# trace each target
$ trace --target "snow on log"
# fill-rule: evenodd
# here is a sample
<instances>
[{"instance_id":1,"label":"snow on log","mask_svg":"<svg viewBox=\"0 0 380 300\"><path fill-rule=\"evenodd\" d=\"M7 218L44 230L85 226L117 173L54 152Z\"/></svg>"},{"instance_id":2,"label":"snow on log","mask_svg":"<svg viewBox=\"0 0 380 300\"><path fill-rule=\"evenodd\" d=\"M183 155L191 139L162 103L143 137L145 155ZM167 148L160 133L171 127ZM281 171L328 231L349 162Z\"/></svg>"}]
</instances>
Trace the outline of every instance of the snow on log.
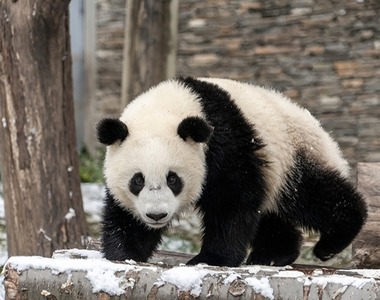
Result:
<instances>
[{"instance_id":1,"label":"snow on log","mask_svg":"<svg viewBox=\"0 0 380 300\"><path fill-rule=\"evenodd\" d=\"M106 261L97 250L73 250L56 251L52 258L34 257L11 257L5 265L5 285L7 299L81 299L226 299L302 299L306 300L321 299L380 299L380 270L344 270L304 267L285 267L243 266L239 268L224 268L201 265L189 267L182 264L174 267L159 262L155 264L137 264L133 261L119 262Z\"/></svg>"}]
</instances>

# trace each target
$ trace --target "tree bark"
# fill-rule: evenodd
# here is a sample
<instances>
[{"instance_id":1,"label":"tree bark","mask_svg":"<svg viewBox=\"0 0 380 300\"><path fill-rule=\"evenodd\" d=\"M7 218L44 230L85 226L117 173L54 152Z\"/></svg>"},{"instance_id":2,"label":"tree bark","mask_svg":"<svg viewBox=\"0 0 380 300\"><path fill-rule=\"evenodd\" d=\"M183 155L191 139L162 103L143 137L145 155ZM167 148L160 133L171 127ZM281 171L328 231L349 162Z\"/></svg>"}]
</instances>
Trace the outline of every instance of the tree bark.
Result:
<instances>
[{"instance_id":1,"label":"tree bark","mask_svg":"<svg viewBox=\"0 0 380 300\"><path fill-rule=\"evenodd\" d=\"M127 1L126 7L127 13L127 18L125 34L123 71L122 94L122 103L123 107L138 94L156 84L175 75L176 46L177 40L178 12L178 0L163 0L159 1L143 0L136 0L132 1Z\"/></svg>"},{"instance_id":2,"label":"tree bark","mask_svg":"<svg viewBox=\"0 0 380 300\"><path fill-rule=\"evenodd\" d=\"M0 141L1 167L4 190L8 251L9 256L18 255L35 255L50 256L56 248L82 247L87 235L87 231L80 189L79 168L76 146L72 92L71 61L67 10L70 0L47 0L43 1L33 0L28 1L6 0L0 2L0 129Z\"/></svg>"},{"instance_id":3,"label":"tree bark","mask_svg":"<svg viewBox=\"0 0 380 300\"><path fill-rule=\"evenodd\" d=\"M358 268L380 268L380 202L380 163L358 163L358 189L364 196L368 205L368 218L366 224L353 243L353 265Z\"/></svg>"},{"instance_id":4,"label":"tree bark","mask_svg":"<svg viewBox=\"0 0 380 300\"><path fill-rule=\"evenodd\" d=\"M259 300L270 299L305 299L309 300L328 299L379 299L380 295L378 276L373 270L343 270L310 266L277 267L261 266L244 266L237 268L214 267L205 265L189 267L181 266L171 266L164 263L150 264L129 264L112 262L97 258L93 252L81 251L75 250L57 251L52 258L29 257L27 261L22 257L13 257L6 264L4 274L4 282L7 299L41 299L41 295L46 299L151 299L255 299ZM157 262L164 258L170 253L165 253L163 257L156 257Z\"/></svg>"}]
</instances>

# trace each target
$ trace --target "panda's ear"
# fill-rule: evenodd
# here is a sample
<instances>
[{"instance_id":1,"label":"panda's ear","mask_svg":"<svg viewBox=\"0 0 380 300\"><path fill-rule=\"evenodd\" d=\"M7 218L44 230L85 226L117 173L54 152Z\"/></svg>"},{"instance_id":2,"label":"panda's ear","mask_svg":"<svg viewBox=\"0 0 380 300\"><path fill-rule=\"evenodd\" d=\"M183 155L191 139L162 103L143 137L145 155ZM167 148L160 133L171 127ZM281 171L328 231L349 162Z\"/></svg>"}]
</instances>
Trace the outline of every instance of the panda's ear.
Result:
<instances>
[{"instance_id":1,"label":"panda's ear","mask_svg":"<svg viewBox=\"0 0 380 300\"><path fill-rule=\"evenodd\" d=\"M188 117L181 121L178 127L177 132L180 137L185 141L189 136L194 142L200 143L207 142L211 136L213 131L212 127L203 119L199 117L191 116L193 117Z\"/></svg>"},{"instance_id":2,"label":"panda's ear","mask_svg":"<svg viewBox=\"0 0 380 300\"><path fill-rule=\"evenodd\" d=\"M125 139L128 135L128 129L125 123L124 123L118 119L114 118L103 118L97 125L97 136L100 143L107 145L111 145L115 143L117 141L124 141Z\"/></svg>"}]
</instances>

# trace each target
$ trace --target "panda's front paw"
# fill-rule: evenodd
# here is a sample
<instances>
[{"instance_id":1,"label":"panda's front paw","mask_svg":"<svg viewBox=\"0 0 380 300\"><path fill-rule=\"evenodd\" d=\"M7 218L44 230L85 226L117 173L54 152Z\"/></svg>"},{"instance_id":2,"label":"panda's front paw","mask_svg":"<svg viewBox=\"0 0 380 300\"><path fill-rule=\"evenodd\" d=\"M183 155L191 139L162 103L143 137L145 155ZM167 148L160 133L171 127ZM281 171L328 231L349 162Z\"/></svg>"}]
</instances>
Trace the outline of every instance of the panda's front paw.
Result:
<instances>
[{"instance_id":1,"label":"panda's front paw","mask_svg":"<svg viewBox=\"0 0 380 300\"><path fill-rule=\"evenodd\" d=\"M315 246L313 250L314 255L322 261L326 261L332 258L337 254L335 253L339 253L341 251L335 251L330 248L332 247L326 247L328 246L321 244L323 243L318 242Z\"/></svg>"},{"instance_id":2,"label":"panda's front paw","mask_svg":"<svg viewBox=\"0 0 380 300\"><path fill-rule=\"evenodd\" d=\"M208 264L208 260L207 256L203 253L199 253L199 254L195 256L187 262L187 265L196 265L201 263Z\"/></svg>"},{"instance_id":3,"label":"panda's front paw","mask_svg":"<svg viewBox=\"0 0 380 300\"><path fill-rule=\"evenodd\" d=\"M271 255L269 252L267 255L261 254L262 255L258 255L255 253L251 254L248 258L246 262L247 265L258 265L279 266L284 266L292 264L297 258L299 254L297 250L293 253L289 254L281 254Z\"/></svg>"},{"instance_id":4,"label":"panda's front paw","mask_svg":"<svg viewBox=\"0 0 380 300\"><path fill-rule=\"evenodd\" d=\"M215 266L217 266L238 267L241 263L243 259L243 258L228 256L230 257L223 257L217 254L212 253L200 252L200 253L188 261L187 265L195 265L201 263L202 263Z\"/></svg>"}]
</instances>

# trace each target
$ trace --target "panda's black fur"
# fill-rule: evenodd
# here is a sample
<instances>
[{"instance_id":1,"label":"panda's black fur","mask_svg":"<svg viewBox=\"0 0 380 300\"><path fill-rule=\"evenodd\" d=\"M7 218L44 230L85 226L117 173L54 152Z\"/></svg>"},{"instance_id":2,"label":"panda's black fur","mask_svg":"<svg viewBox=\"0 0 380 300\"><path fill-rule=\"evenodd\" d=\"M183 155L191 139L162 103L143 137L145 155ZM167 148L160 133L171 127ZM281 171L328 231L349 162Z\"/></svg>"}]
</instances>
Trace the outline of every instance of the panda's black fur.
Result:
<instances>
[{"instance_id":1,"label":"panda's black fur","mask_svg":"<svg viewBox=\"0 0 380 300\"><path fill-rule=\"evenodd\" d=\"M161 242L161 236L164 229L157 229L153 230L147 227L134 217L132 213L127 210L122 208L115 200L108 190L106 190L105 205L103 213L102 228L102 241L104 254L107 259L122 261L128 259L144 262L151 256Z\"/></svg>"},{"instance_id":2,"label":"panda's black fur","mask_svg":"<svg viewBox=\"0 0 380 300\"><path fill-rule=\"evenodd\" d=\"M196 204L202 217L203 241L200 253L190 260L188 264L206 263L211 265L230 266L238 266L245 260L248 247L253 249L246 262L250 264L281 265L291 264L298 256L302 242L301 228L318 231L321 236L314 249L315 255L322 260L327 260L347 247L360 230L366 218L367 213L364 200L348 180L335 171L319 166L299 149L294 155L294 164L289 172L285 175L287 184L278 195L278 211L261 211L267 189L267 184L264 174L264 168L271 163L271 158L259 153L265 145L256 131L255 125L249 122L232 99L230 94L215 84L188 77L177 79L181 84L197 96L207 123L197 118L191 118L179 126L178 135L185 140L189 136L196 142L207 142L206 160L207 172L202 193ZM133 259L137 261L146 261L159 246L164 228L155 229L149 228L116 201L111 193L107 192L103 217L103 250L107 259L116 260ZM100 141L107 145L127 139L128 131L121 121L109 121L105 119L98 126L98 136ZM114 130L108 128L110 124L114 126Z\"/></svg>"},{"instance_id":3,"label":"panda's black fur","mask_svg":"<svg viewBox=\"0 0 380 300\"><path fill-rule=\"evenodd\" d=\"M214 129L213 135L208 143L208 150L206 155L207 177L203 193L197 204L203 217L203 244L201 253L188 263L193 264L204 262L213 265L222 265L235 266L240 264L245 259L247 241L252 240L252 229L258 227L259 213L258 213L265 191L265 184L261 169L266 162L265 158L254 155L255 150L264 146L250 124L245 119L240 110L231 99L229 94L215 85L190 78L186 78L181 81L198 96L207 120Z\"/></svg>"}]
</instances>

